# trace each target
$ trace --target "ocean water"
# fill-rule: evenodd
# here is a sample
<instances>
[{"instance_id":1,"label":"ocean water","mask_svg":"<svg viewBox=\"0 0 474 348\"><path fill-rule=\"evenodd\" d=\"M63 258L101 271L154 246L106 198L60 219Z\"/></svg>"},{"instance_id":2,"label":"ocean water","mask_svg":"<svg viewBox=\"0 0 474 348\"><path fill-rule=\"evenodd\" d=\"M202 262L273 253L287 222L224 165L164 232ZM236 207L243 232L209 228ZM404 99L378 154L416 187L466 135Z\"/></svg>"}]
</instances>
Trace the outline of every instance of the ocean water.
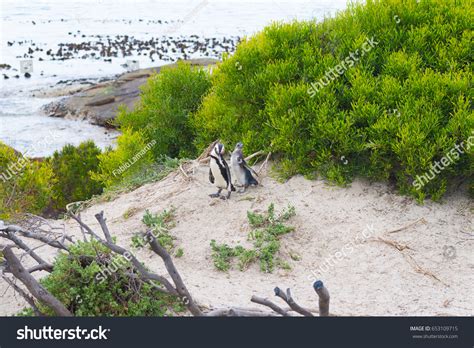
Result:
<instances>
[{"instance_id":1,"label":"ocean water","mask_svg":"<svg viewBox=\"0 0 474 348\"><path fill-rule=\"evenodd\" d=\"M0 0L0 64L9 64L11 69L0 69L0 140L31 156L46 156L68 143L76 144L91 138L101 147L113 144L118 133L91 125L86 122L52 118L42 115L40 108L55 99L34 97L34 90L51 88L61 81L84 79L92 81L126 72L125 64L134 59L136 66L142 68L163 65L182 57L182 52L171 53L167 60L152 59L133 50L130 55L113 57L110 62L99 56L93 57L80 53L68 60L53 59L46 52L55 52L64 44L80 44L88 41L93 46L110 39L126 36L141 41L163 38L178 40L194 36L197 43L211 38L222 40L252 35L273 21L320 20L346 7L346 0L241 1L229 0L84 0L80 1L32 0ZM220 58L223 49L218 48L208 53L208 57ZM195 52L187 57L196 58L205 57L202 52ZM30 66L31 78L24 77L24 71Z\"/></svg>"}]
</instances>

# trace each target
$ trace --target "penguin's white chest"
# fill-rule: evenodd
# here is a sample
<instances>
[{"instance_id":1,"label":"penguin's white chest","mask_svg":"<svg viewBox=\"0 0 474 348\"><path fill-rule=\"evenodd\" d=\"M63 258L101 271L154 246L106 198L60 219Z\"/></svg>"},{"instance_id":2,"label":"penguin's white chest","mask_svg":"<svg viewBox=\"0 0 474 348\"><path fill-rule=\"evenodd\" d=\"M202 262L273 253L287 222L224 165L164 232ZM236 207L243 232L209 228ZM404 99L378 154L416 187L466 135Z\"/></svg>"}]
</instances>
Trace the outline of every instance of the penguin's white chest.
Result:
<instances>
[{"instance_id":1,"label":"penguin's white chest","mask_svg":"<svg viewBox=\"0 0 474 348\"><path fill-rule=\"evenodd\" d=\"M233 177L234 181L238 183L240 185L245 185L245 171L240 165L238 162L237 158L235 156L231 156L231 165Z\"/></svg>"},{"instance_id":2,"label":"penguin's white chest","mask_svg":"<svg viewBox=\"0 0 474 348\"><path fill-rule=\"evenodd\" d=\"M227 188L227 183L224 177L223 177L219 166L215 159L211 158L210 164L210 168L214 177L214 185L218 187L219 188Z\"/></svg>"}]
</instances>

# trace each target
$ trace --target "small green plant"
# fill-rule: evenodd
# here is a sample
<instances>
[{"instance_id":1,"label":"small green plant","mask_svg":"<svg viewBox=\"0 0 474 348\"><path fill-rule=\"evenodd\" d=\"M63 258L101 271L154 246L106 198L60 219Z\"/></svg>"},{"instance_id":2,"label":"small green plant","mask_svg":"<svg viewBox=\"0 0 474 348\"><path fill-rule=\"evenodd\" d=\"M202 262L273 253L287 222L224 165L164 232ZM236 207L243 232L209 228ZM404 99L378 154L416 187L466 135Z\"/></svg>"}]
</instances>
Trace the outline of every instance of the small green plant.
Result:
<instances>
[{"instance_id":1,"label":"small green plant","mask_svg":"<svg viewBox=\"0 0 474 348\"><path fill-rule=\"evenodd\" d=\"M215 240L211 240L212 257L216 268L222 271L228 271L231 266L231 262L233 258L237 257L239 261L238 268L242 271L246 269L255 261L259 260L261 272L272 272L276 266L286 269L290 269L289 264L281 259L275 260L275 256L280 249L279 237L294 230L294 228L285 225L285 222L295 215L295 207L289 206L278 215L276 215L273 202L268 208L266 213L262 214L255 212L247 212L247 217L250 225L253 229L249 234L248 239L253 242L253 249L247 249L239 245L232 247L226 244L217 244Z\"/></svg>"},{"instance_id":2,"label":"small green plant","mask_svg":"<svg viewBox=\"0 0 474 348\"><path fill-rule=\"evenodd\" d=\"M184 255L184 251L183 248L179 248L176 250L175 257L179 258L183 256Z\"/></svg>"},{"instance_id":3,"label":"small green plant","mask_svg":"<svg viewBox=\"0 0 474 348\"><path fill-rule=\"evenodd\" d=\"M168 252L172 252L175 246L174 241L176 238L169 233L170 230L175 227L175 210L177 210L173 207L169 210L165 210L158 214L153 214L148 210L146 210L144 215L142 221L147 227L151 228L151 232L156 239ZM132 237L131 243L132 247L137 248L141 248L147 243L144 238L141 234L137 234ZM183 252L181 248L181 257L184 252Z\"/></svg>"}]
</instances>

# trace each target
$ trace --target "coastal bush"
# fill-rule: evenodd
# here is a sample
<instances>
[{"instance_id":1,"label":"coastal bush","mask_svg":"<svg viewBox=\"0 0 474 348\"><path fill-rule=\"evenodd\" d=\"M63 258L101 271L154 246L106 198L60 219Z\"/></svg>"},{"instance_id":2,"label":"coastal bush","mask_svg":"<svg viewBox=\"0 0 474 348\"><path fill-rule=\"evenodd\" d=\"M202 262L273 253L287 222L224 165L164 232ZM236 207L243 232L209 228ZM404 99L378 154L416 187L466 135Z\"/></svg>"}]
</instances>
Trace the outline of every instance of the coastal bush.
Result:
<instances>
[{"instance_id":1,"label":"coastal bush","mask_svg":"<svg viewBox=\"0 0 474 348\"><path fill-rule=\"evenodd\" d=\"M70 247L69 253L63 253L59 255L54 263L53 272L39 281L47 290L60 301L76 316L164 316L170 311L179 312L185 310L179 298L164 294L155 290L153 285L142 281L139 277L132 278L127 274L137 272L131 263L124 256L114 254L97 241L92 240L91 242L80 242ZM48 315L54 315L51 310L43 305L38 304L39 310Z\"/></svg>"},{"instance_id":2,"label":"coastal bush","mask_svg":"<svg viewBox=\"0 0 474 348\"><path fill-rule=\"evenodd\" d=\"M162 68L159 74L152 75L142 89L140 102L132 112L122 107L118 114L117 121L121 128L129 128L135 131L142 131L146 141L156 141L153 152L156 158L163 156L176 157L185 157L194 155L196 151L193 143L194 131L190 122L191 114L197 110L201 103L202 98L207 92L210 86L210 79L207 71L199 67L194 67L189 64L178 62L177 66Z\"/></svg>"},{"instance_id":3,"label":"coastal bush","mask_svg":"<svg viewBox=\"0 0 474 348\"><path fill-rule=\"evenodd\" d=\"M141 173L154 162L153 149L156 144L153 140L147 143L145 136L139 131L134 131L130 128L126 128L118 138L116 149L109 148L104 152L98 155L99 163L97 171L91 172L92 179L109 188L119 185L135 177L139 173Z\"/></svg>"},{"instance_id":4,"label":"coastal bush","mask_svg":"<svg viewBox=\"0 0 474 348\"><path fill-rule=\"evenodd\" d=\"M92 179L90 175L90 171L97 171L99 164L99 159L98 157L101 153L100 149L91 141L81 143L78 147L69 144L63 147L61 151L55 151L51 158L49 159L56 181L53 187L53 194L54 200L53 205L55 209L64 210L66 205L71 202L82 201L102 192L103 187L101 183Z\"/></svg>"},{"instance_id":5,"label":"coastal bush","mask_svg":"<svg viewBox=\"0 0 474 348\"><path fill-rule=\"evenodd\" d=\"M35 214L40 214L48 207L50 203L54 185L56 180L52 169L49 163L45 161L32 160L16 152L11 148L0 142L0 219L8 220L13 219L22 213L27 212Z\"/></svg>"},{"instance_id":6,"label":"coastal bush","mask_svg":"<svg viewBox=\"0 0 474 348\"><path fill-rule=\"evenodd\" d=\"M420 1L384 0L369 0L362 4L349 4L347 9L333 18L319 22L275 23L239 44L234 55L226 57L212 76L212 87L192 121L196 131L195 145L201 150L217 138L231 145L243 140L249 153L263 149L278 155L281 159L278 165L279 173L285 177L300 173L311 176L319 173L333 183L344 185L357 176L393 182L401 192L413 195L421 201L425 198L440 199L449 184L459 180L473 180L473 146L467 147L474 125L474 116L471 105L473 41L470 1L466 0L424 0ZM462 152L456 149L464 145Z\"/></svg>"}]
</instances>

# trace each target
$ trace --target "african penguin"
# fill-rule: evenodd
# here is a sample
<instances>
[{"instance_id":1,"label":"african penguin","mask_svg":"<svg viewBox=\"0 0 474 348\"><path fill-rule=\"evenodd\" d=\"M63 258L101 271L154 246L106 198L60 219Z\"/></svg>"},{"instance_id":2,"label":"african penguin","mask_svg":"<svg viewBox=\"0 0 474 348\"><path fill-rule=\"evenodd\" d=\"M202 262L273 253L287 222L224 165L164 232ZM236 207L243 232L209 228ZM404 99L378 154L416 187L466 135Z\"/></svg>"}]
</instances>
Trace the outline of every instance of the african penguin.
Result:
<instances>
[{"instance_id":1,"label":"african penguin","mask_svg":"<svg viewBox=\"0 0 474 348\"><path fill-rule=\"evenodd\" d=\"M210 194L209 196L215 198L219 197L222 199L230 199L231 191L235 191L235 188L232 184L231 178L231 174L227 163L223 157L224 151L224 145L220 143L217 143L211 152L210 156L210 160L209 181L213 184L218 188L218 192L214 194ZM227 190L227 196L220 196L220 194L223 189Z\"/></svg>"},{"instance_id":2,"label":"african penguin","mask_svg":"<svg viewBox=\"0 0 474 348\"><path fill-rule=\"evenodd\" d=\"M242 150L243 146L242 142L238 142L231 156L231 165L232 171L238 185L244 188L240 191L241 193L245 192L246 188L251 185L258 185L258 182L252 175L253 172L256 176L257 175L255 171L247 164L243 156Z\"/></svg>"}]
</instances>

